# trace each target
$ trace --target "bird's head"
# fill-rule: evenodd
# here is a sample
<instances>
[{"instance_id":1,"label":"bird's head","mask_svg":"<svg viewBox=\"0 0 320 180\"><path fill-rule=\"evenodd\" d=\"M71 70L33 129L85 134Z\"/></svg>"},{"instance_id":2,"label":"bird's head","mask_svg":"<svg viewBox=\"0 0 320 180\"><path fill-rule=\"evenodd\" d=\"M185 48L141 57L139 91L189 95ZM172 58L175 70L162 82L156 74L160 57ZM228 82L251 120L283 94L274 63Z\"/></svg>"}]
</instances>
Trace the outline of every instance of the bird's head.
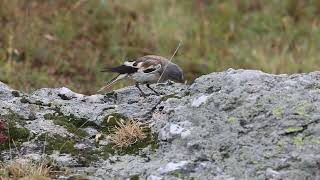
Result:
<instances>
[{"instance_id":1,"label":"bird's head","mask_svg":"<svg viewBox=\"0 0 320 180\"><path fill-rule=\"evenodd\" d=\"M168 71L168 79L169 79L176 82L180 83L184 83L184 77L182 69L178 66L176 64L170 63L168 66L166 71Z\"/></svg>"}]
</instances>

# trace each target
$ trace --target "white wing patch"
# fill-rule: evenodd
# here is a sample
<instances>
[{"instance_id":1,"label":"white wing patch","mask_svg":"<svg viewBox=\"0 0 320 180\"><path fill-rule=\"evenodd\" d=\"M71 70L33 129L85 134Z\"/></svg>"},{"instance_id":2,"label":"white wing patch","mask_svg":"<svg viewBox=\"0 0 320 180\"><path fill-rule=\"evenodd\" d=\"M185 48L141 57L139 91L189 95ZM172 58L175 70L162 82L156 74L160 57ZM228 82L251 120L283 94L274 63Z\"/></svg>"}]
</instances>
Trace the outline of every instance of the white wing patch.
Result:
<instances>
[{"instance_id":1,"label":"white wing patch","mask_svg":"<svg viewBox=\"0 0 320 180\"><path fill-rule=\"evenodd\" d=\"M124 65L134 67L133 64L136 62L134 61L126 61L125 60Z\"/></svg>"},{"instance_id":2,"label":"white wing patch","mask_svg":"<svg viewBox=\"0 0 320 180\"><path fill-rule=\"evenodd\" d=\"M136 63L136 61L126 61L125 63L124 61L124 65L132 67L139 68L142 66L143 62Z\"/></svg>"},{"instance_id":3,"label":"white wing patch","mask_svg":"<svg viewBox=\"0 0 320 180\"><path fill-rule=\"evenodd\" d=\"M156 64L158 65L152 65L145 68L143 68L143 67L138 69L138 72L147 73L152 73L157 71L161 68L161 64Z\"/></svg>"}]
</instances>

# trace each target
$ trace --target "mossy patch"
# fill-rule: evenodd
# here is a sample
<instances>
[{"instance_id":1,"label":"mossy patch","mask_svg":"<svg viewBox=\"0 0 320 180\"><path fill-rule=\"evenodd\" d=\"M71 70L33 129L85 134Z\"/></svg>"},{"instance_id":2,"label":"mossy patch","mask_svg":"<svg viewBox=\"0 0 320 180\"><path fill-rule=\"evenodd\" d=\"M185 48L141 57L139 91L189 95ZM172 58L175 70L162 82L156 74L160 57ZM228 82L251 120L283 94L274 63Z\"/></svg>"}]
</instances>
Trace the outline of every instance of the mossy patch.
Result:
<instances>
[{"instance_id":1,"label":"mossy patch","mask_svg":"<svg viewBox=\"0 0 320 180\"><path fill-rule=\"evenodd\" d=\"M131 154L139 154L140 150L141 150L149 146L150 146L151 150L155 151L159 147L157 143L157 136L154 134L152 134L150 129L149 128L145 128L144 131L147 136L145 139L138 141L130 146L126 148L119 149L115 149L116 151L114 152L120 155Z\"/></svg>"},{"instance_id":2,"label":"mossy patch","mask_svg":"<svg viewBox=\"0 0 320 180\"><path fill-rule=\"evenodd\" d=\"M45 113L44 118L48 120L53 120L54 123L58 125L62 126L68 130L68 132L69 132L78 136L79 137L86 137L88 134L82 129L81 128L92 126L96 127L96 124L84 118L79 118L71 114L67 116L63 115L60 111L56 111L55 113L51 114L46 114Z\"/></svg>"},{"instance_id":3,"label":"mossy patch","mask_svg":"<svg viewBox=\"0 0 320 180\"><path fill-rule=\"evenodd\" d=\"M123 122L127 120L128 118L121 114L115 112L111 114L107 116L106 116L101 124L101 131L107 134L109 134L114 127L118 127L120 122Z\"/></svg>"},{"instance_id":4,"label":"mossy patch","mask_svg":"<svg viewBox=\"0 0 320 180\"><path fill-rule=\"evenodd\" d=\"M152 134L150 129L144 129L144 131L147 137L145 139L138 141L130 146L125 148L116 148L115 149L114 144L111 143L107 145L102 147L104 153L106 154L113 155L115 154L120 155L124 155L128 154L133 155L138 155L141 150L149 146L152 151L155 151L159 147L157 142L157 138L156 134Z\"/></svg>"},{"instance_id":5,"label":"mossy patch","mask_svg":"<svg viewBox=\"0 0 320 180\"><path fill-rule=\"evenodd\" d=\"M18 128L15 121L9 120L6 124L6 129L8 129L4 132L5 134L8 138L8 140L0 145L0 150L10 149L10 143L12 147L13 146L13 142L17 147L19 146L24 142L28 141L33 138L33 133L28 130L29 129L23 128Z\"/></svg>"},{"instance_id":6,"label":"mossy patch","mask_svg":"<svg viewBox=\"0 0 320 180\"><path fill-rule=\"evenodd\" d=\"M132 175L131 177L130 175L130 180L139 180L139 175Z\"/></svg>"},{"instance_id":7,"label":"mossy patch","mask_svg":"<svg viewBox=\"0 0 320 180\"><path fill-rule=\"evenodd\" d=\"M54 135L50 136L46 132L38 137L38 140L45 142L44 149L46 154L51 154L55 151L57 151L60 153L70 154L75 158L77 159L79 164L83 166L88 166L93 162L97 161L101 159L107 159L113 151L106 151L106 149L100 148L90 147L82 149L77 149L75 146L77 140L72 138L73 137L63 137L59 135Z\"/></svg>"},{"instance_id":8,"label":"mossy patch","mask_svg":"<svg viewBox=\"0 0 320 180\"><path fill-rule=\"evenodd\" d=\"M81 138L88 136L87 132L82 129L80 129L73 124L69 121L67 121L59 119L55 119L54 121L53 119L54 124L62 126L68 130L68 132L69 132L78 136L79 137L83 137Z\"/></svg>"},{"instance_id":9,"label":"mossy patch","mask_svg":"<svg viewBox=\"0 0 320 180\"><path fill-rule=\"evenodd\" d=\"M20 115L15 113L15 112L10 109L9 110L8 108L9 114L4 115L0 115L0 118L4 120L8 123L9 122L15 122L20 125L22 126L26 124L25 119L25 118Z\"/></svg>"},{"instance_id":10,"label":"mossy patch","mask_svg":"<svg viewBox=\"0 0 320 180\"><path fill-rule=\"evenodd\" d=\"M10 111L10 114L2 116L0 116L4 121L5 122L6 130L4 131L4 135L6 135L9 139L5 142L1 144L0 145L0 150L9 149L11 143L11 147L12 146L14 141L15 146L18 147L24 142L28 141L34 137L33 133L27 129L22 127L25 123L24 119L12 111ZM20 128L18 125L18 124L21 126ZM10 141L10 145L9 143Z\"/></svg>"},{"instance_id":11,"label":"mossy patch","mask_svg":"<svg viewBox=\"0 0 320 180\"><path fill-rule=\"evenodd\" d=\"M79 150L75 148L75 142L82 141L83 137L87 137L87 133L82 133L85 131L79 131L79 127L84 127L93 126L100 131L104 132L106 135L110 134L115 127L118 127L120 122L128 120L126 117L118 113L113 113L106 117L105 118L102 124L102 127L98 127L94 124L85 124L86 120L75 117L73 115L69 116L65 116L59 111L53 114L48 114L44 115L45 119L53 120L54 123L60 125L64 127L70 132L74 133L77 137L63 137L59 135L55 135L50 137L46 137L46 149L45 153L51 153L54 151L58 151L61 153L67 153L78 159L78 163L84 166L88 166L92 162L97 161L101 159L107 159L110 155L119 154L117 155L132 154L139 154L140 150L148 146L150 146L152 150L158 149L157 139L156 135L152 134L151 129L146 127L142 130L146 134L146 138L140 141L138 141L129 147L120 149L114 148L114 145L110 143L104 146L100 146L98 143L94 145L93 144L84 149ZM45 135L41 135L39 139L45 141Z\"/></svg>"},{"instance_id":12,"label":"mossy patch","mask_svg":"<svg viewBox=\"0 0 320 180\"><path fill-rule=\"evenodd\" d=\"M149 146L150 146L152 150L156 150L158 148L157 139L157 135L152 133L150 128L148 127L143 127L143 131L147 137L142 140L140 140L130 146L126 148L113 148L113 144L108 144L108 145L104 147L104 150L111 153L112 154L117 154L121 155L128 154L138 154L140 150ZM112 130L119 126L119 123L124 122L128 120L128 118L118 113L113 113L106 117L105 118L102 124L103 126L101 130L106 134L108 134L112 133Z\"/></svg>"},{"instance_id":13,"label":"mossy patch","mask_svg":"<svg viewBox=\"0 0 320 180\"><path fill-rule=\"evenodd\" d=\"M184 173L180 170L177 170L170 172L169 175L175 177L176 177L183 180L195 180L195 178L193 177L191 177L187 175L183 174Z\"/></svg>"},{"instance_id":14,"label":"mossy patch","mask_svg":"<svg viewBox=\"0 0 320 180\"><path fill-rule=\"evenodd\" d=\"M38 137L38 139L44 141L45 143L45 153L48 154L52 154L54 150L55 151L59 151L60 153L73 154L77 151L75 147L74 148L75 143L76 142L72 139L68 137L64 137L59 135L55 135L51 136L45 133Z\"/></svg>"}]
</instances>

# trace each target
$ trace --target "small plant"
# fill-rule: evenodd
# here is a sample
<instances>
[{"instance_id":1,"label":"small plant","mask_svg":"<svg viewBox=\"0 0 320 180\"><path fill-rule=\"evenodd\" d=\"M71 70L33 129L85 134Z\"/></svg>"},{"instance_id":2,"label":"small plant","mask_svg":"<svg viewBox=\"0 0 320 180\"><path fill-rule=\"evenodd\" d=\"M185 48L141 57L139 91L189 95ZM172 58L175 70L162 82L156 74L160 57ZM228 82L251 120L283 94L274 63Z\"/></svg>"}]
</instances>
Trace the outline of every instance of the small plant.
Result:
<instances>
[{"instance_id":1,"label":"small plant","mask_svg":"<svg viewBox=\"0 0 320 180\"><path fill-rule=\"evenodd\" d=\"M0 121L0 143L1 143L5 142L8 138L5 134L4 132L6 128L5 124L1 119Z\"/></svg>"},{"instance_id":2,"label":"small plant","mask_svg":"<svg viewBox=\"0 0 320 180\"><path fill-rule=\"evenodd\" d=\"M141 123L135 121L131 119L124 123L123 122L119 122L118 124L119 126L114 128L113 131L114 132L110 135L110 139L113 144L114 144L113 148L126 148L136 143L137 141L145 139L147 137L143 131L143 127L142 127Z\"/></svg>"},{"instance_id":3,"label":"small plant","mask_svg":"<svg viewBox=\"0 0 320 180\"><path fill-rule=\"evenodd\" d=\"M13 162L9 164L0 164L0 177L6 178L19 179L24 179L45 180L50 179L51 167L47 165L48 164L44 162L40 163L30 162L25 163Z\"/></svg>"}]
</instances>

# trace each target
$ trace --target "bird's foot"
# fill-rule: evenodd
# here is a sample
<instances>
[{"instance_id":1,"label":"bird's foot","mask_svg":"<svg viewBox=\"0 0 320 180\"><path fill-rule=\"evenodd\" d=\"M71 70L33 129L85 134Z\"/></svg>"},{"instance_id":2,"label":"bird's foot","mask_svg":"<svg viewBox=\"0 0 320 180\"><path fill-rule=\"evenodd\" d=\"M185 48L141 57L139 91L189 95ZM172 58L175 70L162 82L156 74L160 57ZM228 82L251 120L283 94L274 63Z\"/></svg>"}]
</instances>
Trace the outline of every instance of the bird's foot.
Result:
<instances>
[{"instance_id":1,"label":"bird's foot","mask_svg":"<svg viewBox=\"0 0 320 180\"><path fill-rule=\"evenodd\" d=\"M176 82L174 82L170 80L168 80L167 83L167 85L172 85Z\"/></svg>"}]
</instances>

